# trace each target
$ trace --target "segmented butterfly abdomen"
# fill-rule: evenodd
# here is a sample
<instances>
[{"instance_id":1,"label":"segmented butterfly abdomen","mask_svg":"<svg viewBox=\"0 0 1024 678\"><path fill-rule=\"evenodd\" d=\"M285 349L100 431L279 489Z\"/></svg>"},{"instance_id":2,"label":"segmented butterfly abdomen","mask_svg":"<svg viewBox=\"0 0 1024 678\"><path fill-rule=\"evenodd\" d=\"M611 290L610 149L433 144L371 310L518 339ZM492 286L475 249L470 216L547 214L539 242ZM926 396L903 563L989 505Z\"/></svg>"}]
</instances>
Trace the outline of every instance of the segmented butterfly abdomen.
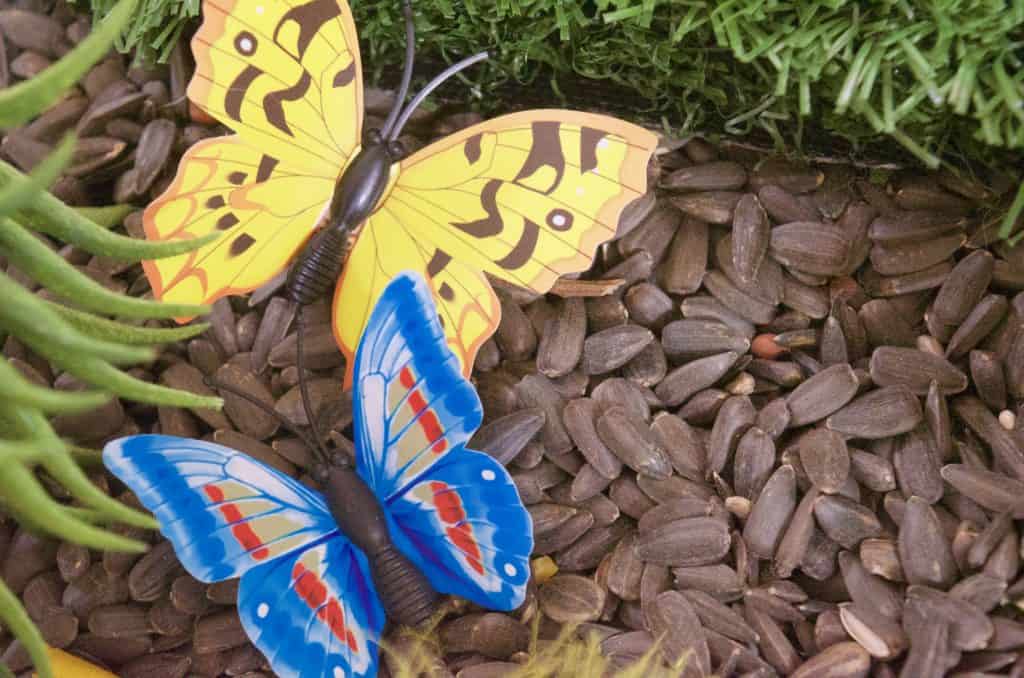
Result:
<instances>
[{"instance_id":1,"label":"segmented butterfly abdomen","mask_svg":"<svg viewBox=\"0 0 1024 678\"><path fill-rule=\"evenodd\" d=\"M416 627L427 621L432 614L439 596L417 566L396 548L392 542L386 517L379 501L370 488L355 471L349 468L330 467L324 490L329 507L342 532L367 556L375 587L385 612L390 619L403 625Z\"/></svg>"},{"instance_id":2,"label":"segmented butterfly abdomen","mask_svg":"<svg viewBox=\"0 0 1024 678\"><path fill-rule=\"evenodd\" d=\"M407 558L393 546L388 546L371 558L371 568L374 584L386 613L390 619L406 626L418 627L427 622L435 610L439 596L419 569Z\"/></svg>"},{"instance_id":3,"label":"segmented butterfly abdomen","mask_svg":"<svg viewBox=\"0 0 1024 678\"><path fill-rule=\"evenodd\" d=\"M308 305L333 288L339 277L349 249L350 234L342 229L326 227L312 238L297 258L291 268L286 283L286 290L290 299L300 305Z\"/></svg>"}]
</instances>

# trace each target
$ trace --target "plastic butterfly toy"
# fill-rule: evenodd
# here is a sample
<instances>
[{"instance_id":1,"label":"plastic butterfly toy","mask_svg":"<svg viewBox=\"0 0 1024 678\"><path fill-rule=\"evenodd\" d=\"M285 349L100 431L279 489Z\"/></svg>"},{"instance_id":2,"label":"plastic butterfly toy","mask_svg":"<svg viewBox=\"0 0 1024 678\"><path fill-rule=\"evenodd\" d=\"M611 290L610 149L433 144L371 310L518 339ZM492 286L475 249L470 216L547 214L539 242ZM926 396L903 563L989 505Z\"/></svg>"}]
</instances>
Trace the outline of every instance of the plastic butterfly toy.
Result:
<instances>
[{"instance_id":1,"label":"plastic butterfly toy","mask_svg":"<svg viewBox=\"0 0 1024 678\"><path fill-rule=\"evenodd\" d=\"M448 343L468 376L480 345L497 329L501 307L484 273L542 294L562 275L587 269L599 244L615 236L621 209L647 191L646 168L658 141L654 133L607 116L563 110L533 110L499 117L460 131L407 157L397 140L415 108L443 81L487 56L484 52L453 65L428 84L403 110L415 60L412 12L406 0L406 62L396 102L380 129L363 132L363 83L356 28L345 0L204 0L204 21L191 43L197 66L187 96L198 106L237 134L201 141L185 154L172 185L145 212L144 227L149 240L192 238L222 231L223 236L193 253L144 263L155 296L166 301L208 303L224 296L249 292L290 268L286 290L300 308L334 287L333 330L348 364L347 386L352 380L352 355L376 300L395 272L411 269L426 277L440 314Z\"/></svg>"},{"instance_id":2,"label":"plastic butterfly toy","mask_svg":"<svg viewBox=\"0 0 1024 678\"><path fill-rule=\"evenodd\" d=\"M479 399L447 346L426 284L416 274L401 273L384 289L357 350L353 398L356 459L354 470L337 457L314 471L325 490L323 495L241 453L209 442L159 435L137 435L113 441L104 448L103 461L155 515L185 568L200 581L212 582L241 576L237 607L246 633L280 676L309 678L376 675L378 642L386 616L401 624L419 625L433 615L440 592L461 596L485 607L511 611L524 601L533 542L531 522L508 472L495 459L464 447L481 422L482 410Z\"/></svg>"}]
</instances>

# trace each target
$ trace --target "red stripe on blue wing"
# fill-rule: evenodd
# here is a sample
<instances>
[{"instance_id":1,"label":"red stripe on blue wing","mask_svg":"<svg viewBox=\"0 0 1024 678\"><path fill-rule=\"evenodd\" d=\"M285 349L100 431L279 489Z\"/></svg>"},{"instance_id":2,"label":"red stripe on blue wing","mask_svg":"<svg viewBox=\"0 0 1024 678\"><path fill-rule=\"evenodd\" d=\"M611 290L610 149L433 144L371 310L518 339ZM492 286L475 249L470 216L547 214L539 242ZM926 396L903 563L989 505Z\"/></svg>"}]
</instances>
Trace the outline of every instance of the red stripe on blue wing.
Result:
<instances>
[{"instance_id":1,"label":"red stripe on blue wing","mask_svg":"<svg viewBox=\"0 0 1024 678\"><path fill-rule=\"evenodd\" d=\"M471 567L480 574L485 573L481 560L481 553L471 524L464 522L467 516L460 497L458 493L450 488L448 484L438 481L432 481L430 485L433 495L433 502L437 509L439 518L443 521L446 534L456 546L465 556Z\"/></svg>"},{"instance_id":2,"label":"red stripe on blue wing","mask_svg":"<svg viewBox=\"0 0 1024 678\"><path fill-rule=\"evenodd\" d=\"M434 410L427 410L427 403L418 389L412 390L408 397L408 402L415 416L420 415L418 421L428 442L433 444L432 451L437 455L447 450L447 442L443 437L444 433ZM416 381L410 366L405 366L400 373L400 383L407 389L412 389Z\"/></svg>"},{"instance_id":3,"label":"red stripe on blue wing","mask_svg":"<svg viewBox=\"0 0 1024 678\"><path fill-rule=\"evenodd\" d=\"M269 554L268 548L262 548L263 542L253 530L250 524L243 521L244 517L238 508L232 503L223 503L218 507L226 522L232 525L231 530L232 534L243 548L247 551L254 560L259 561L265 560ZM203 487L208 498L214 503L219 504L224 501L224 492L215 484L211 483Z\"/></svg>"},{"instance_id":4,"label":"red stripe on blue wing","mask_svg":"<svg viewBox=\"0 0 1024 678\"><path fill-rule=\"evenodd\" d=\"M292 577L296 591L310 609L315 612L317 618L326 624L333 636L343 643L347 645L352 652L358 653L358 645L352 632L346 627L344 613L338 599L328 593L327 587L317 574L307 569L301 562L296 562L292 572Z\"/></svg>"}]
</instances>

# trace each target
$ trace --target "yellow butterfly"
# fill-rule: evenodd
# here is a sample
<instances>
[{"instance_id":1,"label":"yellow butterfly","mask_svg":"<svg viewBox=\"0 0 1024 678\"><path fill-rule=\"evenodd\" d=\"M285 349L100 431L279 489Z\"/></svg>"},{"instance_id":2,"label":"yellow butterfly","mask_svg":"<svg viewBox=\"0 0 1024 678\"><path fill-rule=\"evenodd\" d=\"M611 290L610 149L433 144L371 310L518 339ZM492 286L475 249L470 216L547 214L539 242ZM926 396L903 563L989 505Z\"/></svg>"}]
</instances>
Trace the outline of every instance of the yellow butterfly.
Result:
<instances>
[{"instance_id":1,"label":"yellow butterfly","mask_svg":"<svg viewBox=\"0 0 1024 678\"><path fill-rule=\"evenodd\" d=\"M192 102L237 133L200 142L186 152L171 187L145 211L144 226L149 240L187 239L219 231L224 236L194 252L144 264L157 299L205 304L224 296L251 291L291 266L287 290L301 304L334 285L333 330L352 374L353 353L378 296L394 274L409 269L423 275L432 289L448 342L468 376L479 347L497 328L501 309L484 273L543 294L561 275L587 269L599 244L614 236L622 208L647 191L646 167L658 140L652 132L610 117L563 110L533 110L499 117L463 130L404 158L395 141L413 109L444 79L487 56L478 54L445 70L401 111L411 76L413 39L408 3L406 66L397 102L380 132L363 133L362 74L354 23L346 0L203 0L204 21L191 43L198 67L187 91Z\"/></svg>"}]
</instances>

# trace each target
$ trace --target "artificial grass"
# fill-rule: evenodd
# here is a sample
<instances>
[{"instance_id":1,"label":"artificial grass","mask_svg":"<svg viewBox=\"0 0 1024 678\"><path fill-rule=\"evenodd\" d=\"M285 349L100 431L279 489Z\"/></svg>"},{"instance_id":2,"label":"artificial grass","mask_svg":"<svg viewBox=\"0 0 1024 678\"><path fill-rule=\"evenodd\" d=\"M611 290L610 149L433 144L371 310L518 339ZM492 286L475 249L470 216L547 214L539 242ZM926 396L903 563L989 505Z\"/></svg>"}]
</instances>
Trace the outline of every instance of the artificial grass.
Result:
<instances>
[{"instance_id":1,"label":"artificial grass","mask_svg":"<svg viewBox=\"0 0 1024 678\"><path fill-rule=\"evenodd\" d=\"M452 61L485 48L492 52L491 62L464 74L463 95L488 112L518 105L523 84L539 84L549 105L565 94L571 103L621 109L624 102L636 117L662 121L672 132L766 133L781 148L802 149L808 127L841 137L851 144L842 152L861 153L867 143L894 141L930 168L949 158L1017 171L1024 143L1024 0L724 0L415 0L420 56L426 60ZM368 82L394 79L404 46L399 0L351 0L358 26ZM150 56L166 57L187 18L199 15L199 0L144 0L122 46L142 48ZM90 0L94 9L105 11L113 0Z\"/></svg>"}]
</instances>

